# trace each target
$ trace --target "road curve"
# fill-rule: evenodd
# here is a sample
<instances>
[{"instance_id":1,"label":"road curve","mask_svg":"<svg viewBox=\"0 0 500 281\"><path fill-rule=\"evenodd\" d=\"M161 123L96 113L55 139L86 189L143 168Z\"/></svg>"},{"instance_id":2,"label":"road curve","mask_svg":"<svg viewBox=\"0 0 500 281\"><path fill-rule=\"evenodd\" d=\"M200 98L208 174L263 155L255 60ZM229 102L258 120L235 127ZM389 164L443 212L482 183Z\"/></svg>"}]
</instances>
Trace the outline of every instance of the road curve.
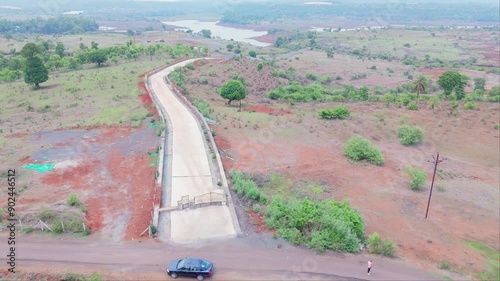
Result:
<instances>
[{"instance_id":1,"label":"road curve","mask_svg":"<svg viewBox=\"0 0 500 281\"><path fill-rule=\"evenodd\" d=\"M19 234L17 242L17 270L27 272L40 272L59 273L68 272L81 273L102 272L107 279L124 280L169 280L164 271L167 262L172 259L188 256L202 257L215 262L216 272L211 280L217 281L228 280L359 280L431 280L436 278L406 267L397 261L375 257L372 276L366 276L366 257L359 255L345 255L341 257L334 255L316 255L310 251L291 247L269 249L255 246L255 242L244 238L235 238L220 242L215 242L190 248L162 243L146 242L114 242L89 239L81 240L70 238L50 238ZM1 255L0 261L4 266L6 262L5 255ZM2 234L0 240L5 242L6 235Z\"/></svg>"},{"instance_id":2,"label":"road curve","mask_svg":"<svg viewBox=\"0 0 500 281\"><path fill-rule=\"evenodd\" d=\"M173 93L171 86L165 83L164 78L177 68L193 62L198 59L190 59L162 69L149 77L151 91L155 101L161 104L160 108L165 110L165 116L169 119L171 144L171 162L167 162L167 168L171 167L165 176L169 179L163 182L162 194L168 194L170 198L166 198L162 195L162 207L175 206L182 196L188 195L191 200L196 196L216 191L223 192L221 188L214 184L216 177L212 174L210 158L205 141L203 131L190 109ZM192 243L201 240L236 236L238 227L235 212L231 211L229 206L212 206L190 210L177 211L161 215L170 217L159 221L159 234L162 239L178 243ZM169 229L170 238L163 235L165 229Z\"/></svg>"}]
</instances>

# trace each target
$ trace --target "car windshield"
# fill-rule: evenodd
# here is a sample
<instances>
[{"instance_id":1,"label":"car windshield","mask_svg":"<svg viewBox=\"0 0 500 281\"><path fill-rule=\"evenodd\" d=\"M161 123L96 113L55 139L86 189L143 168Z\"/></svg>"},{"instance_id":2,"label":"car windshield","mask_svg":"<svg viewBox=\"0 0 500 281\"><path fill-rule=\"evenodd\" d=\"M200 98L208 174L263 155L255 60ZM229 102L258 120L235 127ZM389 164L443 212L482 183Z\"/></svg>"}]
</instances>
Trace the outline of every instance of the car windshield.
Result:
<instances>
[{"instance_id":1,"label":"car windshield","mask_svg":"<svg viewBox=\"0 0 500 281\"><path fill-rule=\"evenodd\" d=\"M183 259L179 261L177 265L177 269L179 269L183 267L184 267L186 259Z\"/></svg>"}]
</instances>

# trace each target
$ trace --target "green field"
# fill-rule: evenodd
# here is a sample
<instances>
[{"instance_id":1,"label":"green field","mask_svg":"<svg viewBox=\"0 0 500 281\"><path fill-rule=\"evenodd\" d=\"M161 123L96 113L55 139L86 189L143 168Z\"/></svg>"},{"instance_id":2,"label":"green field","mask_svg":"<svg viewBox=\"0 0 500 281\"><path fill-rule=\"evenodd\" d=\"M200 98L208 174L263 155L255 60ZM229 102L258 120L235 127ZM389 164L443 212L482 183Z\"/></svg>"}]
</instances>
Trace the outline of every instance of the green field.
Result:
<instances>
[{"instance_id":1,"label":"green field","mask_svg":"<svg viewBox=\"0 0 500 281\"><path fill-rule=\"evenodd\" d=\"M0 101L3 105L0 111L0 119L8 122L2 122L0 128L4 135L12 133L36 131L40 129L49 130L80 125L113 124L142 118L146 116L147 112L143 105L138 101L139 91L137 86L140 74L166 63L166 61L152 61L147 60L121 64L116 66L110 66L60 73L51 73L49 80L38 90L33 90L21 80L10 84L0 84Z\"/></svg>"}]
</instances>

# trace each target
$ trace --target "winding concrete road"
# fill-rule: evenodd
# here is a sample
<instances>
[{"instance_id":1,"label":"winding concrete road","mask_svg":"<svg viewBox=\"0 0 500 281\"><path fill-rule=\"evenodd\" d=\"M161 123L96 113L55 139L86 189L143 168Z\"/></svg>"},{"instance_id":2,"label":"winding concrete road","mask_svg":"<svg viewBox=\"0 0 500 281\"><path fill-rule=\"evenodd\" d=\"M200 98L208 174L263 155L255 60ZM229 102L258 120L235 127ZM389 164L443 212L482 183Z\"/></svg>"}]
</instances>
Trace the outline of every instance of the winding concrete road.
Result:
<instances>
[{"instance_id":1,"label":"winding concrete road","mask_svg":"<svg viewBox=\"0 0 500 281\"><path fill-rule=\"evenodd\" d=\"M162 193L170 197L169 199L162 195L162 208L177 205L177 201L183 196L188 195L190 199L203 194L216 191L223 191L214 184L214 176L211 171L209 154L206 146L202 129L190 110L179 99L172 91L171 86L165 83L164 78L177 67L181 67L197 59L190 59L168 67L150 76L150 86L156 101L161 104L160 108L166 110L166 116L169 120L171 139L171 159L167 159L167 178L163 183ZM192 210L188 209L180 211L176 211L161 215L169 217L159 220L159 234L162 239L177 243L191 243L201 240L237 236L238 223L235 213L227 206L212 206Z\"/></svg>"}]
</instances>

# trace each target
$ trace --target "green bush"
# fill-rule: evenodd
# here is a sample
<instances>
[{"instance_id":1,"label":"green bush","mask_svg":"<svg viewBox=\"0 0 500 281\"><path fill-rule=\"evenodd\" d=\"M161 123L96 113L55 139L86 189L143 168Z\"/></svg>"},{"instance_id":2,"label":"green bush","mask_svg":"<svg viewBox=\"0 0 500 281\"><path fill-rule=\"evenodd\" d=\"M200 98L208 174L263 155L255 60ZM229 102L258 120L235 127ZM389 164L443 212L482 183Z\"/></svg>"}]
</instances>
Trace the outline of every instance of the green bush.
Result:
<instances>
[{"instance_id":1,"label":"green bush","mask_svg":"<svg viewBox=\"0 0 500 281\"><path fill-rule=\"evenodd\" d=\"M67 201L68 205L73 206L75 206L79 204L79 200L77 194L73 193L70 193L70 195Z\"/></svg>"},{"instance_id":2,"label":"green bush","mask_svg":"<svg viewBox=\"0 0 500 281\"><path fill-rule=\"evenodd\" d=\"M345 106L339 105L341 106L338 106L333 109L324 109L319 111L319 115L321 119L344 119L349 117L350 116L350 112Z\"/></svg>"},{"instance_id":3,"label":"green bush","mask_svg":"<svg viewBox=\"0 0 500 281\"><path fill-rule=\"evenodd\" d=\"M408 166L405 168L405 172L411 177L410 183L409 183L412 190L420 190L420 189L425 183L427 176L426 172L422 170L417 167Z\"/></svg>"},{"instance_id":4,"label":"green bush","mask_svg":"<svg viewBox=\"0 0 500 281\"><path fill-rule=\"evenodd\" d=\"M156 234L157 233L157 229L155 225L150 225L150 230L152 234Z\"/></svg>"},{"instance_id":5,"label":"green bush","mask_svg":"<svg viewBox=\"0 0 500 281\"><path fill-rule=\"evenodd\" d=\"M416 144L422 141L424 136L422 131L419 127L415 126L407 125L402 125L404 126L400 126L397 130L397 134L399 138L401 143L405 145L409 145Z\"/></svg>"},{"instance_id":6,"label":"green bush","mask_svg":"<svg viewBox=\"0 0 500 281\"><path fill-rule=\"evenodd\" d=\"M350 139L344 147L343 150L344 155L353 160L358 161L367 160L367 161L377 165L382 165L384 161L384 158L380 150L373 146L370 141L360 136L355 136Z\"/></svg>"},{"instance_id":7,"label":"green bush","mask_svg":"<svg viewBox=\"0 0 500 281\"><path fill-rule=\"evenodd\" d=\"M477 108L477 105L473 102L466 102L464 105L464 109L467 110L473 110Z\"/></svg>"},{"instance_id":8,"label":"green bush","mask_svg":"<svg viewBox=\"0 0 500 281\"><path fill-rule=\"evenodd\" d=\"M254 204L253 207L254 212L257 214L259 214L261 210L261 206L258 204Z\"/></svg>"},{"instance_id":9,"label":"green bush","mask_svg":"<svg viewBox=\"0 0 500 281\"><path fill-rule=\"evenodd\" d=\"M289 86L283 87L278 87L272 91L267 94L270 99L277 100L282 100L298 102L321 101L325 101L332 92L330 89L320 84L315 83L305 86L300 85L297 81L293 81Z\"/></svg>"},{"instance_id":10,"label":"green bush","mask_svg":"<svg viewBox=\"0 0 500 281\"><path fill-rule=\"evenodd\" d=\"M252 180L247 177L244 173L232 170L230 172L230 176L233 182L233 188L239 196L245 196L250 199L260 202L264 204L267 203L267 199L262 192Z\"/></svg>"},{"instance_id":11,"label":"green bush","mask_svg":"<svg viewBox=\"0 0 500 281\"><path fill-rule=\"evenodd\" d=\"M305 77L310 80L316 81L317 79L318 81L318 75L313 73L306 73Z\"/></svg>"},{"instance_id":12,"label":"green bush","mask_svg":"<svg viewBox=\"0 0 500 281\"><path fill-rule=\"evenodd\" d=\"M191 70L194 70L195 68L193 63L188 63L188 65L187 63L185 67Z\"/></svg>"},{"instance_id":13,"label":"green bush","mask_svg":"<svg viewBox=\"0 0 500 281\"><path fill-rule=\"evenodd\" d=\"M369 237L368 242L368 244L370 249L370 253L376 254L388 257L394 257L396 256L395 251L395 247L393 242L389 240L382 239L377 232L375 232Z\"/></svg>"},{"instance_id":14,"label":"green bush","mask_svg":"<svg viewBox=\"0 0 500 281\"><path fill-rule=\"evenodd\" d=\"M202 99L194 98L192 102L193 104L199 111L203 116L207 118L211 118L211 114L213 113L213 109L211 108L210 104L203 100Z\"/></svg>"},{"instance_id":15,"label":"green bush","mask_svg":"<svg viewBox=\"0 0 500 281\"><path fill-rule=\"evenodd\" d=\"M63 233L63 227L61 222L57 222L52 228L53 232L57 234L59 234Z\"/></svg>"},{"instance_id":16,"label":"green bush","mask_svg":"<svg viewBox=\"0 0 500 281\"><path fill-rule=\"evenodd\" d=\"M414 102L413 101L409 103L408 108L409 110L413 110L415 111L419 110L419 109L418 105Z\"/></svg>"},{"instance_id":17,"label":"green bush","mask_svg":"<svg viewBox=\"0 0 500 281\"><path fill-rule=\"evenodd\" d=\"M284 239L296 245L304 245L321 253L327 249L346 252L357 252L359 244L364 236L364 221L359 212L351 208L349 201L339 202L332 200L324 200L320 202L315 202L308 199L285 201L283 197L279 196L274 196L271 202L266 209L265 216L265 221L268 227L277 229Z\"/></svg>"},{"instance_id":18,"label":"green bush","mask_svg":"<svg viewBox=\"0 0 500 281\"><path fill-rule=\"evenodd\" d=\"M450 263L446 260L442 260L440 264L439 268L445 270L450 270L451 266L450 268Z\"/></svg>"}]
</instances>

